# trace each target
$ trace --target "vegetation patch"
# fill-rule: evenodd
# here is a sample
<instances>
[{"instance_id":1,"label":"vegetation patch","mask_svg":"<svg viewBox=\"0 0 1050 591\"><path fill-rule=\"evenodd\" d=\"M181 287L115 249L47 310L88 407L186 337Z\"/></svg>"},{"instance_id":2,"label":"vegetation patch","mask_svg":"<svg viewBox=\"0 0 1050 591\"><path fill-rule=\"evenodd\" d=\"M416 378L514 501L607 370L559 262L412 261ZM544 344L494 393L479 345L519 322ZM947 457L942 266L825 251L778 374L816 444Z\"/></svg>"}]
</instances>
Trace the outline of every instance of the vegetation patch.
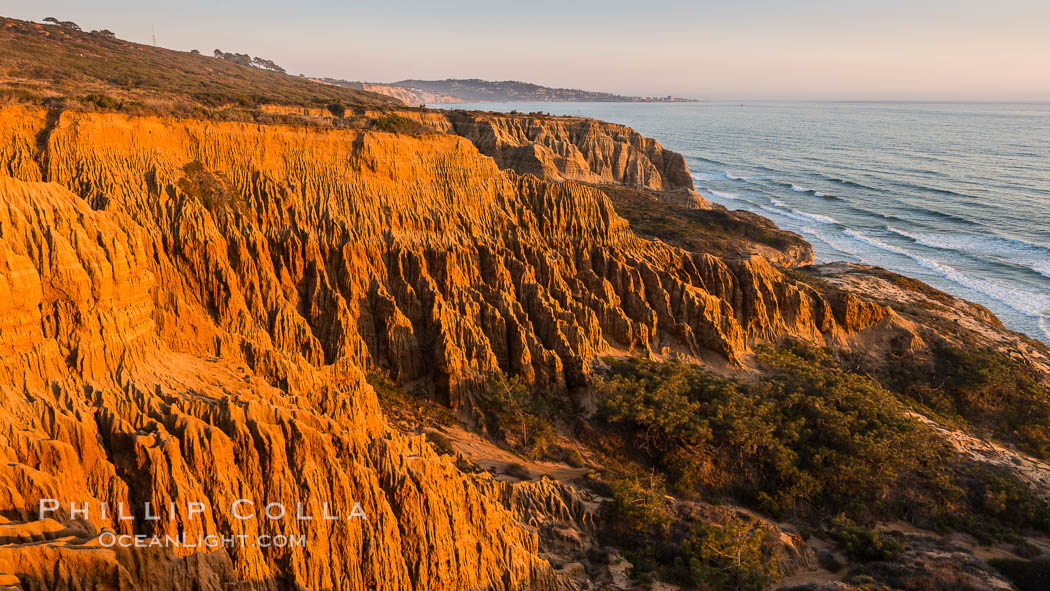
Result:
<instances>
[{"instance_id":1,"label":"vegetation patch","mask_svg":"<svg viewBox=\"0 0 1050 591\"><path fill-rule=\"evenodd\" d=\"M903 549L903 544L898 541L888 538L873 529L856 524L842 513L832 521L831 534L839 543L848 557L853 560L862 562L877 561L890 561L897 557Z\"/></svg>"},{"instance_id":2,"label":"vegetation patch","mask_svg":"<svg viewBox=\"0 0 1050 591\"><path fill-rule=\"evenodd\" d=\"M262 58L249 58L247 65L235 54L222 53L221 57L204 56L197 52L181 52L117 39L107 30L84 32L72 22L51 19L47 25L0 17L0 43L5 49L0 55L0 70L9 79L3 83L6 100L40 97L76 104L84 94L106 96L127 106L135 103L148 106L147 111L196 116L210 115L200 109L244 104L246 98L251 105L272 104L322 107L336 101L349 105L375 107L399 105L397 101L377 94L320 83L304 77L284 74L276 64Z\"/></svg>"},{"instance_id":3,"label":"vegetation patch","mask_svg":"<svg viewBox=\"0 0 1050 591\"><path fill-rule=\"evenodd\" d=\"M658 472L642 473L619 465L607 480L595 488L610 498L602 506L603 540L620 549L633 566L632 577L641 580L654 578L698 589L721 589L762 590L781 578L773 528L759 520L730 516L720 521L709 521L682 514L666 491L664 477Z\"/></svg>"},{"instance_id":4,"label":"vegetation patch","mask_svg":"<svg viewBox=\"0 0 1050 591\"><path fill-rule=\"evenodd\" d=\"M892 394L868 379L836 369L828 354L820 350L799 347L759 352L759 359L768 369L761 381L743 386L684 364L632 360L611 362L612 374L598 384L604 396L602 411L607 421L627 428L652 461L667 475L674 491L685 496L732 496L746 500L752 506L777 516L819 516L819 511L880 514L890 504L907 500L899 497L907 480L920 480L928 465L943 463L948 450L932 432L908 417Z\"/></svg>"},{"instance_id":5,"label":"vegetation patch","mask_svg":"<svg viewBox=\"0 0 1050 591\"><path fill-rule=\"evenodd\" d=\"M1045 558L1034 560L998 559L988 560L989 564L1005 576L1021 591L1045 591L1047 583L1050 579L1050 559Z\"/></svg>"},{"instance_id":6,"label":"vegetation patch","mask_svg":"<svg viewBox=\"0 0 1050 591\"><path fill-rule=\"evenodd\" d=\"M410 134L414 135L427 132L427 128L414 120L404 116L392 113L388 113L372 119L370 123L370 128L380 131L399 134Z\"/></svg>"},{"instance_id":7,"label":"vegetation patch","mask_svg":"<svg viewBox=\"0 0 1050 591\"><path fill-rule=\"evenodd\" d=\"M392 421L404 425L413 425L446 426L455 425L459 422L452 410L434 400L423 392L409 391L393 382L383 374L377 373L367 373L366 380L375 392L380 403L387 415Z\"/></svg>"},{"instance_id":8,"label":"vegetation patch","mask_svg":"<svg viewBox=\"0 0 1050 591\"><path fill-rule=\"evenodd\" d=\"M182 192L201 203L209 211L215 213L224 212L227 207L236 205L231 196L232 194L224 180L204 167L200 161L193 161L183 167L184 176L178 181L178 187Z\"/></svg>"},{"instance_id":9,"label":"vegetation patch","mask_svg":"<svg viewBox=\"0 0 1050 591\"><path fill-rule=\"evenodd\" d=\"M441 433L436 431L427 431L426 434L427 439L439 454L452 455L456 455L456 451L452 442L448 437Z\"/></svg>"},{"instance_id":10,"label":"vegetation patch","mask_svg":"<svg viewBox=\"0 0 1050 591\"><path fill-rule=\"evenodd\" d=\"M611 434L604 444L613 459L605 478L607 540L619 546L640 571L656 571L689 585L693 573L727 566L708 555L696 556L696 548L712 549L700 542L684 547L669 542L699 531L731 540L740 532L704 529L676 514L668 492L685 499L741 503L774 517L800 524L810 531L822 530L854 561L891 561L902 549L898 541L869 527L875 522L903 519L925 529L966 531L984 542L1019 539L1024 532L1050 531L1050 507L1025 483L1005 470L961 458L935 431L911 417L902 398L870 378L844 370L826 350L795 344L758 351L763 374L752 382L733 382L684 363L607 359L608 371L597 383L603 432ZM746 570L732 585L747 585L740 581L760 581L776 573ZM740 546L742 565L757 564L761 543L749 549Z\"/></svg>"},{"instance_id":11,"label":"vegetation patch","mask_svg":"<svg viewBox=\"0 0 1050 591\"><path fill-rule=\"evenodd\" d=\"M757 522L748 522L738 518L731 518L722 524L698 523L684 540L679 566L688 584L703 589L725 589L762 591L782 577L774 547L769 542L774 533L772 529Z\"/></svg>"},{"instance_id":12,"label":"vegetation patch","mask_svg":"<svg viewBox=\"0 0 1050 591\"><path fill-rule=\"evenodd\" d=\"M716 254L722 256L738 256L746 253L746 249L741 249L741 242L749 241L785 252L792 250L802 253L811 253L811 246L798 235L781 229L768 220L746 211L732 211L722 208L704 210L680 207L657 200L649 192L630 187L604 184L601 188L610 198L617 213L627 219L633 231L641 235L656 237L663 241L690 251Z\"/></svg>"},{"instance_id":13,"label":"vegetation patch","mask_svg":"<svg viewBox=\"0 0 1050 591\"><path fill-rule=\"evenodd\" d=\"M1050 388L1032 371L999 352L985 349L968 350L940 344L934 348L932 365L914 362L910 357L903 357L886 370L883 380L888 387L941 414L959 419L980 432L991 434L998 439L1016 444L1023 452L1050 461Z\"/></svg>"}]
</instances>

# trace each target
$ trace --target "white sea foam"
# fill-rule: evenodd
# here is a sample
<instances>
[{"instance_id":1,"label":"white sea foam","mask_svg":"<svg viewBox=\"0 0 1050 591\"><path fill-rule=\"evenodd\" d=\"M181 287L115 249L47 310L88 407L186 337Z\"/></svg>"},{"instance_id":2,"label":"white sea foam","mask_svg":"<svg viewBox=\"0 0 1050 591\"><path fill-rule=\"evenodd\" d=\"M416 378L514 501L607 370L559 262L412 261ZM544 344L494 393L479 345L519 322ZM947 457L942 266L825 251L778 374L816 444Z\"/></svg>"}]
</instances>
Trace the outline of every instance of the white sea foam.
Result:
<instances>
[{"instance_id":1,"label":"white sea foam","mask_svg":"<svg viewBox=\"0 0 1050 591\"><path fill-rule=\"evenodd\" d=\"M948 264L918 255L852 229L847 229L844 233L864 243L879 249L908 257L923 267L936 272L953 282L1001 303L1012 309L1025 315L1040 319L1050 315L1050 295L1028 291L1016 286L993 280L975 277L966 274Z\"/></svg>"},{"instance_id":2,"label":"white sea foam","mask_svg":"<svg viewBox=\"0 0 1050 591\"><path fill-rule=\"evenodd\" d=\"M764 210L800 221L807 222L817 222L823 224L835 224L839 222L836 219L828 216L801 211L791 207L781 200L774 198L770 198L771 203L780 209L763 208Z\"/></svg>"},{"instance_id":3,"label":"white sea foam","mask_svg":"<svg viewBox=\"0 0 1050 591\"><path fill-rule=\"evenodd\" d=\"M855 258L861 262L867 264L876 264L866 254L863 248L858 248L856 241L846 240L842 239L841 235L826 234L812 226L806 226L801 229L802 232L826 244L836 250L842 253Z\"/></svg>"},{"instance_id":4,"label":"white sea foam","mask_svg":"<svg viewBox=\"0 0 1050 591\"><path fill-rule=\"evenodd\" d=\"M794 213L807 219L813 220L823 224L837 224L838 222L834 217L817 214L809 213L797 210L794 210Z\"/></svg>"},{"instance_id":5,"label":"white sea foam","mask_svg":"<svg viewBox=\"0 0 1050 591\"><path fill-rule=\"evenodd\" d=\"M826 193L813 189L807 187L794 184L790 184L790 189L793 191L803 193L810 193L817 197L827 197Z\"/></svg>"},{"instance_id":6,"label":"white sea foam","mask_svg":"<svg viewBox=\"0 0 1050 591\"><path fill-rule=\"evenodd\" d=\"M1047 295L1020 289L1016 286L1003 283L996 281L976 278L965 274L946 264L939 263L923 257L915 257L919 264L939 272L950 280L999 302L1021 313L1041 320L1050 314L1050 299Z\"/></svg>"},{"instance_id":7,"label":"white sea foam","mask_svg":"<svg viewBox=\"0 0 1050 591\"><path fill-rule=\"evenodd\" d=\"M727 170L725 172L726 179L727 178L730 180L744 180L745 177L736 176L732 174Z\"/></svg>"},{"instance_id":8,"label":"white sea foam","mask_svg":"<svg viewBox=\"0 0 1050 591\"><path fill-rule=\"evenodd\" d=\"M1019 240L994 236L979 236L964 234L951 234L937 233L915 234L888 226L889 231L912 240L916 243L931 248L950 251L962 252L983 257L988 257L1026 267L1046 277L1050 277L1050 248L1041 245Z\"/></svg>"},{"instance_id":9,"label":"white sea foam","mask_svg":"<svg viewBox=\"0 0 1050 591\"><path fill-rule=\"evenodd\" d=\"M879 249L909 257L914 259L915 255L905 250L892 245L852 229L846 229L844 233L862 242Z\"/></svg>"},{"instance_id":10,"label":"white sea foam","mask_svg":"<svg viewBox=\"0 0 1050 591\"><path fill-rule=\"evenodd\" d=\"M730 200L734 201L741 200L739 196L733 193L726 192L709 189L703 189L711 195L725 200Z\"/></svg>"},{"instance_id":11,"label":"white sea foam","mask_svg":"<svg viewBox=\"0 0 1050 591\"><path fill-rule=\"evenodd\" d=\"M947 264L923 257L858 231L847 229L841 234L833 232L825 233L812 226L805 226L801 231L842 253L853 257L866 264L884 264L871 256L871 247L880 250L907 257L919 265L941 275L951 282L983 295L1023 315L1036 319L1039 329L1050 338L1050 327L1047 320L1050 315L1050 296L1044 294L1022 289L1007 283L970 276Z\"/></svg>"},{"instance_id":12,"label":"white sea foam","mask_svg":"<svg viewBox=\"0 0 1050 591\"><path fill-rule=\"evenodd\" d=\"M700 173L693 172L691 175L695 181L712 181L720 179L720 175L716 175L711 173Z\"/></svg>"}]
</instances>

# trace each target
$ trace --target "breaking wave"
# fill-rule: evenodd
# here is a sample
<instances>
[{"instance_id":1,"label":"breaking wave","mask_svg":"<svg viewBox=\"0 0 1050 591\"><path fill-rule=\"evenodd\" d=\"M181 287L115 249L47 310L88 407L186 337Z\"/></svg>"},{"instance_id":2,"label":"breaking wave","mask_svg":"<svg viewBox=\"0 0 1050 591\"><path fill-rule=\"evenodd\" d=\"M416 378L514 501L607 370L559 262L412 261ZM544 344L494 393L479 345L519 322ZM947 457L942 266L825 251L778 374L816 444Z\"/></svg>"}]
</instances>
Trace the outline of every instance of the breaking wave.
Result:
<instances>
[{"instance_id":1,"label":"breaking wave","mask_svg":"<svg viewBox=\"0 0 1050 591\"><path fill-rule=\"evenodd\" d=\"M987 257L1027 268L1050 279L1050 248L1029 242L996 236L979 236L964 234L930 233L912 233L888 226L888 231L906 238L922 246L948 251L961 252L983 258Z\"/></svg>"}]
</instances>

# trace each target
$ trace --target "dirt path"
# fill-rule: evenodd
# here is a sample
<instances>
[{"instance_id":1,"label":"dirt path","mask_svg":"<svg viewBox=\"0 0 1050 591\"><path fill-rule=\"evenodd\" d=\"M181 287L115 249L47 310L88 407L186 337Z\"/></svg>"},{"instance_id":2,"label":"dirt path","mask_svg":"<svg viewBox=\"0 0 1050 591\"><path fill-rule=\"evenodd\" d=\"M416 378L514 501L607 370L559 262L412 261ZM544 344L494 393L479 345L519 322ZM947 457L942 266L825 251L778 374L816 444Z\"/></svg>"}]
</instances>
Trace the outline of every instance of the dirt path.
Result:
<instances>
[{"instance_id":1,"label":"dirt path","mask_svg":"<svg viewBox=\"0 0 1050 591\"><path fill-rule=\"evenodd\" d=\"M558 481L569 483L584 476L592 470L587 467L574 467L565 463L545 461L533 461L503 449L482 437L459 427L448 426L442 432L451 442L456 450L483 469L497 475L496 479L512 479L506 474L508 465L521 464L533 475L533 479L545 476Z\"/></svg>"}]
</instances>

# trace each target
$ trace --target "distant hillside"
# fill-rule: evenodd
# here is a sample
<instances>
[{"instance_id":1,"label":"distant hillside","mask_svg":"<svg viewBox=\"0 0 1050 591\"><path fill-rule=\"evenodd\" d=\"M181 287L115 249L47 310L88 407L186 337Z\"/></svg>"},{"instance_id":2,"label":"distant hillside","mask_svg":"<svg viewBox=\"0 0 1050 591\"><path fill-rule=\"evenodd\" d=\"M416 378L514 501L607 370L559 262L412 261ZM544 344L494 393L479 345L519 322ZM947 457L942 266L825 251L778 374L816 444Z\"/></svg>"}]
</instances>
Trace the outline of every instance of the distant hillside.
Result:
<instances>
[{"instance_id":1,"label":"distant hillside","mask_svg":"<svg viewBox=\"0 0 1050 591\"><path fill-rule=\"evenodd\" d=\"M391 98L363 91L318 83L304 77L288 75L265 67L255 67L192 52L184 52L119 40L109 31L83 32L74 23L40 24L0 17L0 99L41 103L58 97L75 98L96 102L145 103L152 107L192 108L230 104L275 104L324 107L336 103L348 106L373 106L394 104ZM253 58L265 65L268 60Z\"/></svg>"},{"instance_id":2,"label":"distant hillside","mask_svg":"<svg viewBox=\"0 0 1050 591\"><path fill-rule=\"evenodd\" d=\"M388 84L352 81L329 78L316 78L317 81L342 87L372 92L392 97L409 106L417 106L423 104L452 104L466 102L453 96L412 88Z\"/></svg>"},{"instance_id":3,"label":"distant hillside","mask_svg":"<svg viewBox=\"0 0 1050 591\"><path fill-rule=\"evenodd\" d=\"M520 101L533 102L693 102L693 100L670 96L658 97L626 96L608 93L564 88L552 88L530 83L515 81L491 81L471 79L421 80L410 79L392 83L395 86L445 95L459 99L455 102L516 102Z\"/></svg>"}]
</instances>

